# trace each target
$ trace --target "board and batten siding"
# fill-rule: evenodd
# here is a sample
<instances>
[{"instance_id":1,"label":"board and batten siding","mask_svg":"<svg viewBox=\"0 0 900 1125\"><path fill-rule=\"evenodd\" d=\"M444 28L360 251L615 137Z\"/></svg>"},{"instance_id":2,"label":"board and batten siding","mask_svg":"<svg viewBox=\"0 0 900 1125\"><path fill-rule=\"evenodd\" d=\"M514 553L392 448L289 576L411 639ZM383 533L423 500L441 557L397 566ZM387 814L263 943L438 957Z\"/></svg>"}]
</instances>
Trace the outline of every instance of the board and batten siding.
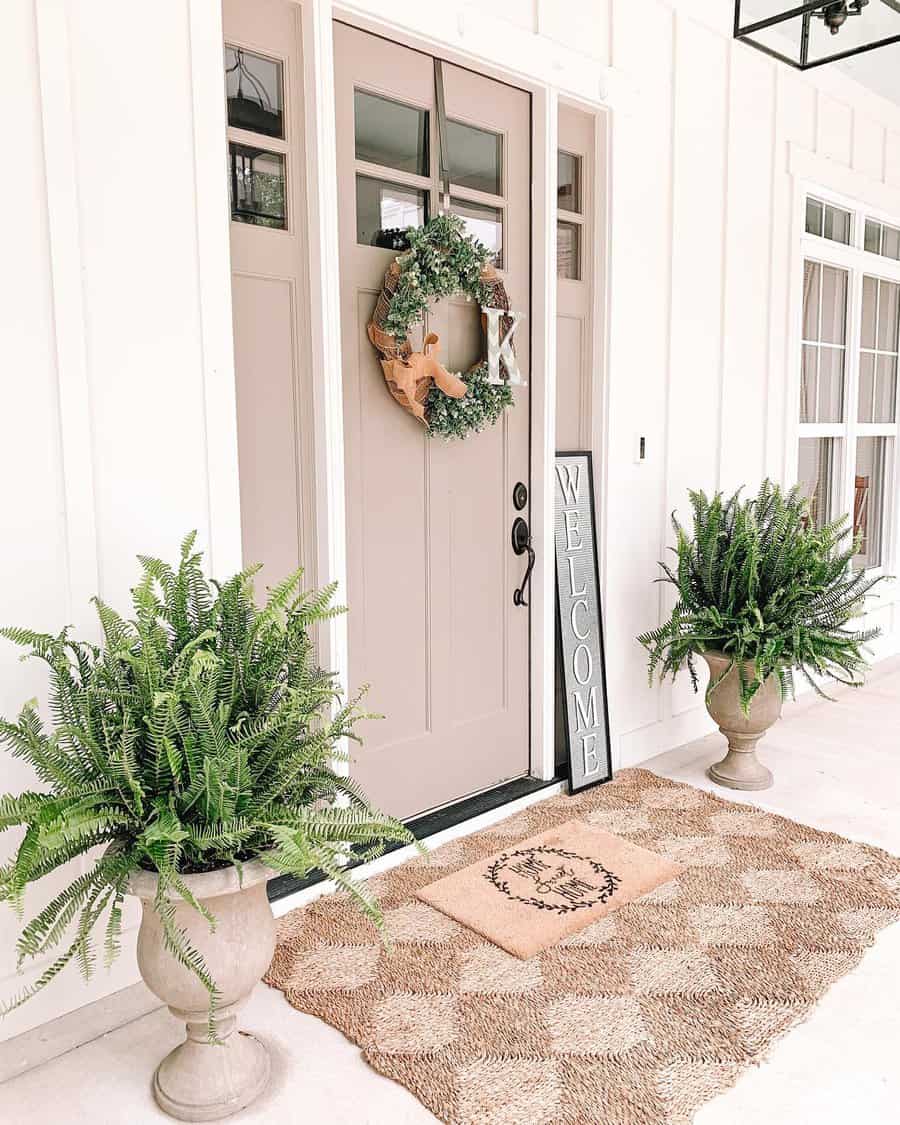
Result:
<instances>
[{"instance_id":1,"label":"board and batten siding","mask_svg":"<svg viewBox=\"0 0 900 1125\"><path fill-rule=\"evenodd\" d=\"M0 620L52 629L67 621L92 629L88 598L97 592L117 606L126 601L138 551L172 554L185 531L195 526L217 572L228 573L241 559L225 182L210 171L225 148L220 13L208 0L163 0L139 7L110 0L7 0L0 12L0 36L6 48L0 88L16 111L6 124L15 161L15 216L3 226L0 280L4 353L0 394L3 551L0 555ZM708 729L701 701L681 687L647 688L643 654L633 637L659 620L666 595L652 580L669 535L668 517L691 485L754 485L763 473L790 478L791 314L797 231L790 147L817 155L825 168L900 191L900 110L831 69L800 77L730 40L728 5L719 0L619 0L568 6L549 0L501 0L489 6L459 1L357 0L340 8L341 17L365 25L372 19L431 48L466 52L472 64L553 85L562 100L601 96L605 66L615 103L608 142L611 226L606 388L591 397L600 489L597 500L614 752L620 765L635 762ZM85 988L74 971L0 1025L3 1040L137 980L131 948L137 912L129 906L129 941L115 969ZM0 647L0 713L10 715L31 695L46 699L45 676ZM42 963L15 975L15 918L0 913L0 990L6 996L33 981ZM1 757L0 792L31 783L20 763ZM887 630L884 651L897 646L897 607L886 603L877 613ZM52 877L29 893L28 910L38 908L62 881ZM635 463L635 436L647 438L647 461ZM19 842L9 832L0 837L0 860Z\"/></svg>"}]
</instances>

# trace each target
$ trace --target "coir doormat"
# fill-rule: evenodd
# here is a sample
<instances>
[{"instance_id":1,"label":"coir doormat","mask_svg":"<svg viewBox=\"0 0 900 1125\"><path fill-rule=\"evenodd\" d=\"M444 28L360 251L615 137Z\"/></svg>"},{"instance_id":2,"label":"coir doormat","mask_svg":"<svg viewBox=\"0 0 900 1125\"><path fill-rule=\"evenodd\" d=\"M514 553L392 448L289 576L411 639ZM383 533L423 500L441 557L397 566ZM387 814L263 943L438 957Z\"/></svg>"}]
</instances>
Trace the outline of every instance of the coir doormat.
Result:
<instances>
[{"instance_id":1,"label":"coir doormat","mask_svg":"<svg viewBox=\"0 0 900 1125\"><path fill-rule=\"evenodd\" d=\"M326 897L281 919L278 946L267 978L296 1008L323 1018L359 1045L372 1068L402 1083L441 1120L460 1125L684 1125L701 1104L733 1084L743 1068L761 1059L778 1037L806 1017L830 984L854 967L879 930L900 916L900 861L883 852L632 768L607 785L571 797L552 797L492 827L369 880L381 901L393 947L384 949L374 929L342 894ZM682 866L682 874L523 961L417 897L419 891L450 874L574 819L615 834Z\"/></svg>"},{"instance_id":2,"label":"coir doormat","mask_svg":"<svg viewBox=\"0 0 900 1125\"><path fill-rule=\"evenodd\" d=\"M673 861L582 821L569 821L464 868L416 891L417 897L464 924L517 957L527 959L677 876L684 869Z\"/></svg>"}]
</instances>

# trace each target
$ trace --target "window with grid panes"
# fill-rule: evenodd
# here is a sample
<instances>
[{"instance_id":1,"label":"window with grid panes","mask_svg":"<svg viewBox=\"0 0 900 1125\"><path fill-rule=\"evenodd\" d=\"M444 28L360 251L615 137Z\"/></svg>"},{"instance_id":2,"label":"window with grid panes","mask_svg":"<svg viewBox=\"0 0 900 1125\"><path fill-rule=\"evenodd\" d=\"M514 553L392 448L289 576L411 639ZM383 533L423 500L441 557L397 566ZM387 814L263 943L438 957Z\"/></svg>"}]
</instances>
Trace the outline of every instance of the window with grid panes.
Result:
<instances>
[{"instance_id":1,"label":"window with grid panes","mask_svg":"<svg viewBox=\"0 0 900 1125\"><path fill-rule=\"evenodd\" d=\"M806 199L803 242L802 319L799 365L797 479L810 499L812 517L819 526L848 512L859 547L852 563L857 570L893 567L896 557L896 469L898 366L900 359L900 262L895 258L894 224L868 215L864 209L811 196Z\"/></svg>"}]
</instances>

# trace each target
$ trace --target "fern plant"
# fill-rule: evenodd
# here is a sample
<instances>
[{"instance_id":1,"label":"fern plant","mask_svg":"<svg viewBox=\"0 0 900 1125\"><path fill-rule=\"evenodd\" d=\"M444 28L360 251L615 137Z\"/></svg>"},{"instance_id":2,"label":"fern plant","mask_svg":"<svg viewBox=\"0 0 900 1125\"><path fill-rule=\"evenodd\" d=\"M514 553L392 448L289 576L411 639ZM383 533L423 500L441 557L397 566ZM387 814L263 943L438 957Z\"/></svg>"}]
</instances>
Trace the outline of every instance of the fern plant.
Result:
<instances>
[{"instance_id":1,"label":"fern plant","mask_svg":"<svg viewBox=\"0 0 900 1125\"><path fill-rule=\"evenodd\" d=\"M740 682L740 702L745 713L768 675L778 675L783 698L794 693L794 671L799 671L819 694L828 698L815 677L827 676L857 687L867 663L861 647L878 635L878 629L854 630L847 625L864 611L866 596L881 579L850 568L859 544L853 542L846 515L820 528L811 521L809 506L797 485L786 493L766 479L755 498L742 502L739 491L726 500L719 491L710 498L702 491L689 492L694 526L691 534L674 517L676 566L660 563L664 580L677 588L678 599L667 622L637 638L649 650L649 682L658 668L661 679L687 665L695 692L699 687L694 655L717 650L732 658L724 673L708 685L707 696L736 664Z\"/></svg>"},{"instance_id":2,"label":"fern plant","mask_svg":"<svg viewBox=\"0 0 900 1125\"><path fill-rule=\"evenodd\" d=\"M156 558L141 557L142 578L133 591L133 616L129 621L95 597L104 639L102 646L71 638L68 627L55 635L8 627L0 633L49 665L52 730L44 729L35 700L25 704L16 722L0 720L0 742L32 766L44 789L0 797L0 830L22 826L25 834L13 858L0 869L0 897L22 914L26 885L95 848L107 846L87 872L77 877L24 927L16 945L19 965L64 944L64 949L33 984L0 1008L7 1013L41 990L74 958L86 979L96 965L95 932L103 920L105 962L119 953L123 900L131 873L143 868L159 875L155 903L169 952L200 979L210 996L210 1029L218 994L211 971L175 920L174 902L181 898L214 922L189 889L183 876L258 858L277 871L302 877L316 868L347 890L376 925L382 924L378 904L348 876L347 848L361 861L378 855L390 842L415 842L406 827L373 809L351 780L335 771L335 745L344 738L357 739L355 723L365 717L359 697L343 703L334 675L317 666L310 631L315 623L342 611L331 606L335 586L301 593L299 571L271 589L264 609L254 603L252 580L259 567L250 567L222 584L206 581L193 533L184 540L177 569Z\"/></svg>"}]
</instances>

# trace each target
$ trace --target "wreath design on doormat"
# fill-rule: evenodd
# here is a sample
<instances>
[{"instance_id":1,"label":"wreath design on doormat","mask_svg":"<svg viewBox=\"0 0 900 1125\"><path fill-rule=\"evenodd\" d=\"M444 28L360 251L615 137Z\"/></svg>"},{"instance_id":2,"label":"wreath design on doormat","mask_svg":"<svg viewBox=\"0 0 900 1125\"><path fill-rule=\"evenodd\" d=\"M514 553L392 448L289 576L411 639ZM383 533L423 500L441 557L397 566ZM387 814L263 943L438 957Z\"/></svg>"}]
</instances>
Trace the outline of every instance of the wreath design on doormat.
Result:
<instances>
[{"instance_id":1,"label":"wreath design on doormat","mask_svg":"<svg viewBox=\"0 0 900 1125\"><path fill-rule=\"evenodd\" d=\"M489 260L490 250L466 233L461 217L440 213L420 228L411 228L405 233L410 248L393 261L385 273L382 287L367 334L381 357L382 370L390 393L399 404L427 427L428 434L461 439L496 423L514 399L510 385L488 383L488 362L484 356L465 373L451 373L439 362L440 339L435 333L426 334L421 352L414 352L408 336L412 327L423 319L431 301L461 292L483 308L497 308L508 314L510 306L505 287ZM500 319L502 336L508 331L513 319L504 314Z\"/></svg>"},{"instance_id":2,"label":"wreath design on doormat","mask_svg":"<svg viewBox=\"0 0 900 1125\"><path fill-rule=\"evenodd\" d=\"M621 884L621 877L609 871L598 861L561 848L539 845L502 854L491 864L484 876L496 889L512 900L530 906L563 914L590 908L608 901ZM511 870L514 859L523 861L526 868L541 856L554 857L564 860L575 861L578 866L587 867L598 880L598 885L589 884L579 877L576 870L560 864L543 885L539 880L540 876L533 876L538 893L555 893L562 895L560 879L569 880L564 897L570 900L564 903L557 903L538 896L516 894L510 885L506 872Z\"/></svg>"}]
</instances>

